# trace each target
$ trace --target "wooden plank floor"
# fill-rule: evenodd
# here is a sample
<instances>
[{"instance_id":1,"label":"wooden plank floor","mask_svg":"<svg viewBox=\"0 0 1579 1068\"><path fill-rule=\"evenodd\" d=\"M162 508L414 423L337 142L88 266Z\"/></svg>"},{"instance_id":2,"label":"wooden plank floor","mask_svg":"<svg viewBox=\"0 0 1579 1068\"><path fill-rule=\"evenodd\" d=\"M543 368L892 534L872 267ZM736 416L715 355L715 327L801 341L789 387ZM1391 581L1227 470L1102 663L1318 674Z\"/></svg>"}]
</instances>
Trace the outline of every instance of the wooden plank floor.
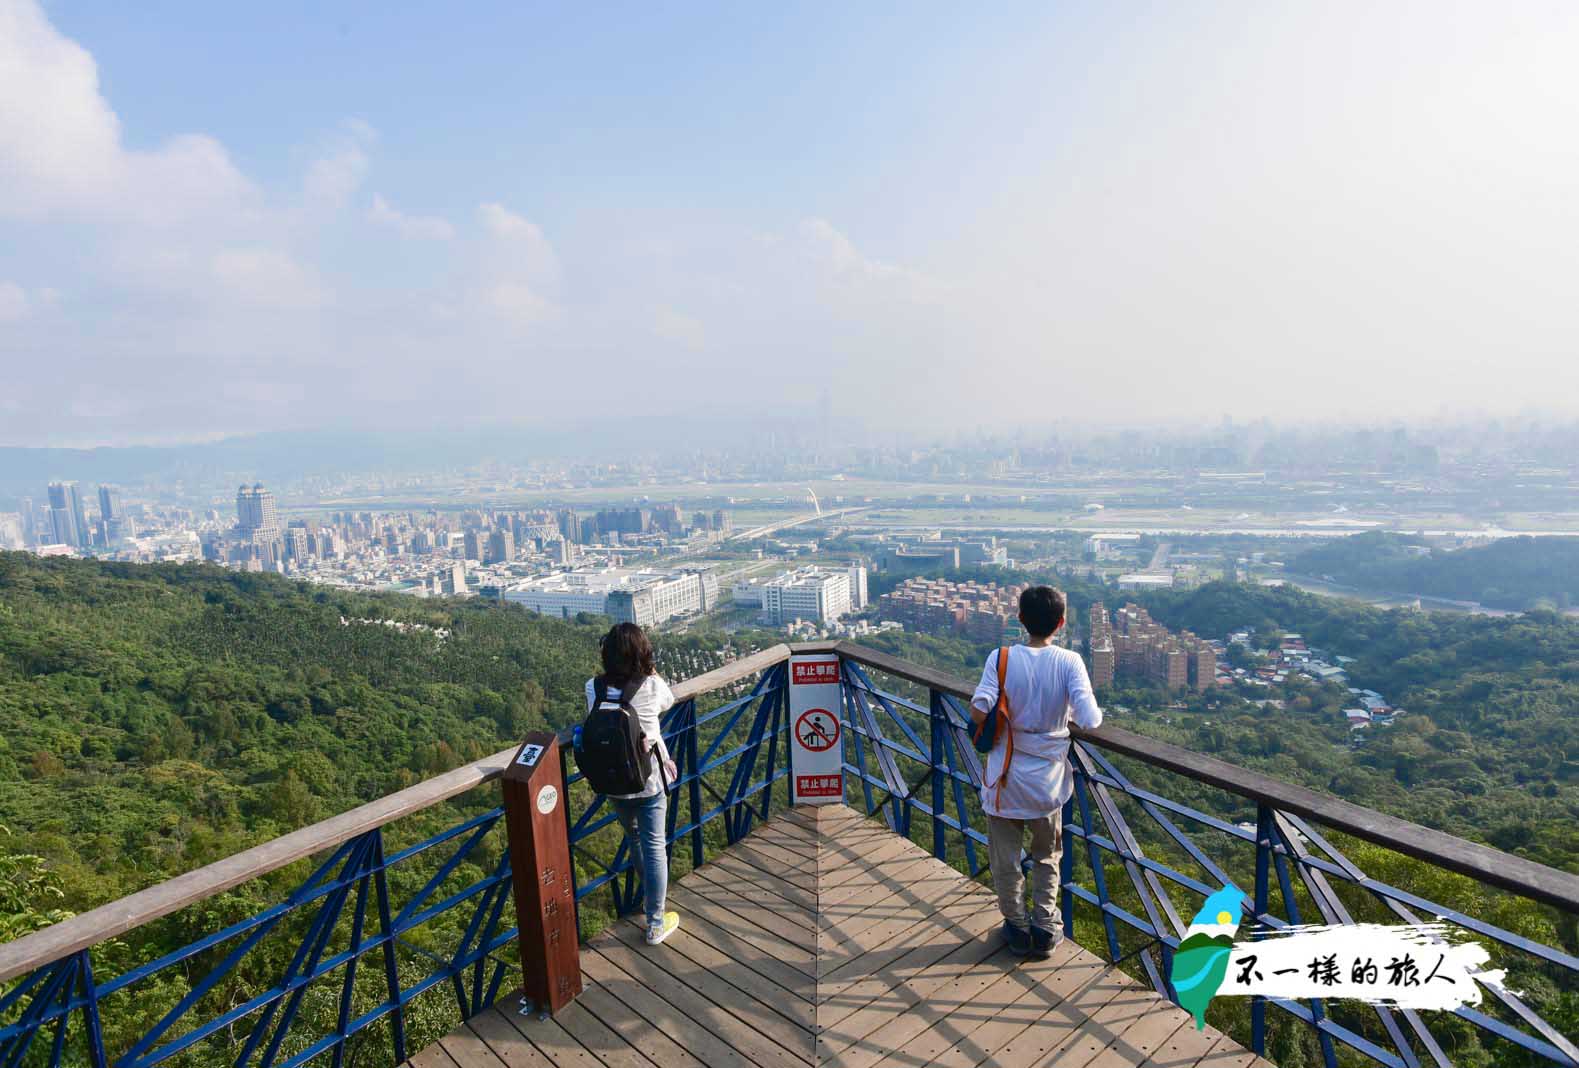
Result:
<instances>
[{"instance_id":1,"label":"wooden plank floor","mask_svg":"<svg viewBox=\"0 0 1579 1068\"><path fill-rule=\"evenodd\" d=\"M414 1068L899 1068L906 1066L1049 1068L1269 1068L1212 1027L1198 1033L1187 1014L1086 951L1065 941L1045 963L1015 959L1003 950L994 895L919 848L843 805L785 812L671 887L670 904L682 914L681 928L659 948L645 947L637 921L623 920L582 947L585 993L550 1021L517 1014L514 993L410 1060Z\"/></svg>"}]
</instances>

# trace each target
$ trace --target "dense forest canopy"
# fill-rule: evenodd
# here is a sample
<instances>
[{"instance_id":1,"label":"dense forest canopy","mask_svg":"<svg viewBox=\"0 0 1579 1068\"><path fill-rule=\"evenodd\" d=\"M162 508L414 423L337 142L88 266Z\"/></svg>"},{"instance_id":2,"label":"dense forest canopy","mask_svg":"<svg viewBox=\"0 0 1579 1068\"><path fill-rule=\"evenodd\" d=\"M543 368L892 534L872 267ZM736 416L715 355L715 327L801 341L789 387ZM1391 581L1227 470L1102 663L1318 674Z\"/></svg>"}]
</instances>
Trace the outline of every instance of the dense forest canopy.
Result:
<instances>
[{"instance_id":1,"label":"dense forest canopy","mask_svg":"<svg viewBox=\"0 0 1579 1068\"><path fill-rule=\"evenodd\" d=\"M400 595L367 595L204 566L109 564L0 553L0 828L0 854L41 856L60 881L60 904L75 910L90 907L503 748L529 729L565 725L581 715L583 681L596 670L596 642L607 620L548 620L507 605L477 601L424 601ZM689 638L666 641L661 653L685 675L715 665L720 654Z\"/></svg>"},{"instance_id":2,"label":"dense forest canopy","mask_svg":"<svg viewBox=\"0 0 1579 1068\"><path fill-rule=\"evenodd\" d=\"M1522 537L1498 539L1486 545L1454 550L1431 546L1422 538L1382 532L1369 532L1335 540L1302 552L1291 561L1291 568L1299 574L1329 577L1339 582L1369 590L1481 602L1487 606L1518 611L1541 607L1565 610L1579 604L1579 537Z\"/></svg>"}]
</instances>

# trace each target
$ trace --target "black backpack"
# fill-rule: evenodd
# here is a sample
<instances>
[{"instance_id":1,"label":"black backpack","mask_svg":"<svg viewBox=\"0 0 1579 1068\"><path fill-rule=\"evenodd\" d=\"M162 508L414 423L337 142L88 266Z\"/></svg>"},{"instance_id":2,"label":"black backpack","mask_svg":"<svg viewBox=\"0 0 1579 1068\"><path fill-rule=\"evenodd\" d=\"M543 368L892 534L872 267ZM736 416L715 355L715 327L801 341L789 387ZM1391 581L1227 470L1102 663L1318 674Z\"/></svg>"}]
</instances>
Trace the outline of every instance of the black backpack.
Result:
<instances>
[{"instance_id":1,"label":"black backpack","mask_svg":"<svg viewBox=\"0 0 1579 1068\"><path fill-rule=\"evenodd\" d=\"M644 790L652 768L653 754L643 747L639 717L629 702L641 685L640 681L628 683L615 699L604 676L594 679L593 705L582 725L575 749L578 766L589 785L599 794L620 796L640 793Z\"/></svg>"}]
</instances>

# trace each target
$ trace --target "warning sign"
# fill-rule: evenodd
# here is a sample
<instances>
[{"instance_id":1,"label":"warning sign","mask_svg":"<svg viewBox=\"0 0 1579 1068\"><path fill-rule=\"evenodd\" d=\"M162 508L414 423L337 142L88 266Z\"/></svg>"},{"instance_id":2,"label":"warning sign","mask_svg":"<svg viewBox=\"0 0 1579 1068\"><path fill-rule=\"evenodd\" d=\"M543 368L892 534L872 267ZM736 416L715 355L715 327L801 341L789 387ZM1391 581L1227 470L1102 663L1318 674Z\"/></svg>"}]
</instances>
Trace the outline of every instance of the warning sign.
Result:
<instances>
[{"instance_id":1,"label":"warning sign","mask_svg":"<svg viewBox=\"0 0 1579 1068\"><path fill-rule=\"evenodd\" d=\"M799 804L815 804L843 801L843 754L840 710L843 706L839 657L831 654L792 656L790 664L791 757L793 772L793 802Z\"/></svg>"},{"instance_id":2,"label":"warning sign","mask_svg":"<svg viewBox=\"0 0 1579 1068\"><path fill-rule=\"evenodd\" d=\"M802 746L809 751L818 752L832 748L838 741L840 733L840 725L838 719L826 709L814 708L801 714L795 725L795 732Z\"/></svg>"}]
</instances>

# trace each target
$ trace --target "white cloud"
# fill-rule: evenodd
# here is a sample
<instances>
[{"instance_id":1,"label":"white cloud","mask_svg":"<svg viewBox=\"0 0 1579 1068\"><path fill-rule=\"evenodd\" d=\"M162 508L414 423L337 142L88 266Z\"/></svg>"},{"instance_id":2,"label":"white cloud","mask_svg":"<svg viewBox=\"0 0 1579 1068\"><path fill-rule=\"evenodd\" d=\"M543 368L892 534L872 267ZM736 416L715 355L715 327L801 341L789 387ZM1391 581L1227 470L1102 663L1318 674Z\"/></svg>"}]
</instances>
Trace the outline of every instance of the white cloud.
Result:
<instances>
[{"instance_id":1,"label":"white cloud","mask_svg":"<svg viewBox=\"0 0 1579 1068\"><path fill-rule=\"evenodd\" d=\"M368 220L377 225L389 227L407 238L449 241L455 237L454 227L445 219L435 216L408 215L396 209L381 195L375 193L367 215Z\"/></svg>"},{"instance_id":2,"label":"white cloud","mask_svg":"<svg viewBox=\"0 0 1579 1068\"><path fill-rule=\"evenodd\" d=\"M540 282L557 279L559 274L559 261L554 248L539 225L497 203L485 203L480 206L479 214L489 235L493 238L495 256Z\"/></svg>"},{"instance_id":3,"label":"white cloud","mask_svg":"<svg viewBox=\"0 0 1579 1068\"><path fill-rule=\"evenodd\" d=\"M539 227L522 216L511 211L496 202L480 204L479 214L489 232L498 237L524 237L538 240L542 240L542 231Z\"/></svg>"},{"instance_id":4,"label":"white cloud","mask_svg":"<svg viewBox=\"0 0 1579 1068\"><path fill-rule=\"evenodd\" d=\"M698 350L704 347L706 342L706 330L701 320L669 306L663 306L656 309L652 329L654 334L663 339L674 342L693 350Z\"/></svg>"},{"instance_id":5,"label":"white cloud","mask_svg":"<svg viewBox=\"0 0 1579 1068\"><path fill-rule=\"evenodd\" d=\"M121 123L100 92L97 65L87 50L57 32L34 0L0 1L0 217L45 218L64 213L158 225L219 207L235 211L249 206L256 193L215 140L199 135L179 136L154 151L132 151L121 145Z\"/></svg>"},{"instance_id":6,"label":"white cloud","mask_svg":"<svg viewBox=\"0 0 1579 1068\"><path fill-rule=\"evenodd\" d=\"M52 288L27 289L15 282L0 280L0 324L20 321L55 306L59 299L59 292Z\"/></svg>"},{"instance_id":7,"label":"white cloud","mask_svg":"<svg viewBox=\"0 0 1579 1068\"><path fill-rule=\"evenodd\" d=\"M524 326L535 325L549 318L553 310L552 305L529 286L518 282L502 281L488 287L484 295L487 306L502 317L517 325Z\"/></svg>"},{"instance_id":8,"label":"white cloud","mask_svg":"<svg viewBox=\"0 0 1579 1068\"><path fill-rule=\"evenodd\" d=\"M942 281L908 268L864 255L851 239L825 218L809 217L800 222L796 231L801 251L834 280L852 285L885 287L893 296L912 301L931 301L940 298L946 287Z\"/></svg>"},{"instance_id":9,"label":"white cloud","mask_svg":"<svg viewBox=\"0 0 1579 1068\"><path fill-rule=\"evenodd\" d=\"M344 207L364 181L370 165L368 148L376 138L376 131L364 121L351 118L343 123L338 136L309 166L304 179L304 193L309 205L330 210L338 210Z\"/></svg>"},{"instance_id":10,"label":"white cloud","mask_svg":"<svg viewBox=\"0 0 1579 1068\"><path fill-rule=\"evenodd\" d=\"M20 321L30 313L30 302L27 294L20 285L13 282L0 281L0 323Z\"/></svg>"},{"instance_id":11,"label":"white cloud","mask_svg":"<svg viewBox=\"0 0 1579 1068\"><path fill-rule=\"evenodd\" d=\"M328 295L314 273L279 250L267 248L236 248L222 250L213 256L211 266L213 275L227 294L244 304L282 310L301 310L318 308L327 303Z\"/></svg>"},{"instance_id":12,"label":"white cloud","mask_svg":"<svg viewBox=\"0 0 1579 1068\"><path fill-rule=\"evenodd\" d=\"M478 213L489 239L479 253L476 269L479 276L475 289L481 304L515 327L536 325L556 315L560 270L557 253L539 225L497 203L489 202L479 206Z\"/></svg>"}]
</instances>

